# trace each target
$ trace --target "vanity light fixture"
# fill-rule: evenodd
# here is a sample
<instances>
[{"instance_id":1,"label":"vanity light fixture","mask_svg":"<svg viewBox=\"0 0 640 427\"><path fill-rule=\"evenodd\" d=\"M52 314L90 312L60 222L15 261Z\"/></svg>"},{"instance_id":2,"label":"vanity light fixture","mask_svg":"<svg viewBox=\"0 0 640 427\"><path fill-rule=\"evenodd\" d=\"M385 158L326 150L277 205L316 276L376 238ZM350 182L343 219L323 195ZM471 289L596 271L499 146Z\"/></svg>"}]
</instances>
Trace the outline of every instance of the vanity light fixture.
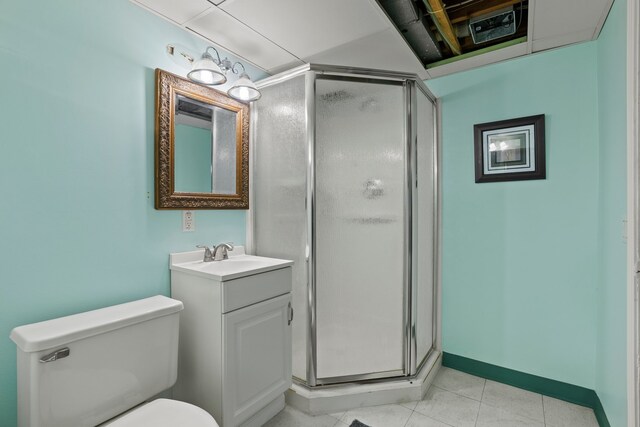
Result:
<instances>
[{"instance_id":1,"label":"vanity light fixture","mask_svg":"<svg viewBox=\"0 0 640 427\"><path fill-rule=\"evenodd\" d=\"M234 84L228 89L227 94L233 98L242 101L249 102L258 100L261 96L261 94L254 83L246 72L244 65L237 61L232 68L232 72L236 74L239 72L235 70L235 65L240 65L242 68L242 72Z\"/></svg>"},{"instance_id":2,"label":"vanity light fixture","mask_svg":"<svg viewBox=\"0 0 640 427\"><path fill-rule=\"evenodd\" d=\"M192 70L187 75L188 78L197 83L208 85L216 85L225 83L227 79L220 66L222 62L216 49L212 47L207 47L207 48L199 60L193 61ZM209 49L213 49L217 57L217 61L208 53Z\"/></svg>"},{"instance_id":3,"label":"vanity light fixture","mask_svg":"<svg viewBox=\"0 0 640 427\"><path fill-rule=\"evenodd\" d=\"M261 94L247 73L243 64L239 62L232 63L228 58L222 60L217 50L213 46L208 46L199 60L193 61L192 70L186 75L189 79L197 83L210 86L222 84L227 81L226 75L229 70L234 74L239 74L239 78L234 83L228 90L227 94L234 99L245 102L249 102L254 101L260 98ZM214 51L216 55L215 59L209 52L210 49ZM241 73L236 69L237 65L243 69Z\"/></svg>"}]
</instances>

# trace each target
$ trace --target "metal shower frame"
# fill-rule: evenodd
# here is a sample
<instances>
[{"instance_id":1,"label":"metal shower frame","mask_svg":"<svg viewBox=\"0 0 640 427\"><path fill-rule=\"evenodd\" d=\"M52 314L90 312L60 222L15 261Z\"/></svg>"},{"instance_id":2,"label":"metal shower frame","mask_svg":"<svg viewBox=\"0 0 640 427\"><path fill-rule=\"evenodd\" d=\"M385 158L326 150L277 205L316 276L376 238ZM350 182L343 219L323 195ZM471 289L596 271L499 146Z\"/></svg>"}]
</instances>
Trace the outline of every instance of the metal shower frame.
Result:
<instances>
[{"instance_id":1,"label":"metal shower frame","mask_svg":"<svg viewBox=\"0 0 640 427\"><path fill-rule=\"evenodd\" d=\"M301 385L311 387L341 383L349 383L375 380L414 377L439 344L439 313L440 235L439 118L440 105L435 97L416 74L372 69L318 64L307 64L256 82L259 89L280 83L299 76L305 75L305 112L308 161L306 182L307 216L307 324L306 379L293 378ZM403 273L404 291L404 330L403 369L398 371L325 378L317 378L316 290L315 241L315 155L316 87L315 82L319 79L345 80L374 83L385 83L403 86L405 124L403 131L406 151L405 162L404 227L404 269ZM417 315L416 282L417 269L412 268L417 262L413 244L417 239L417 229L413 223L417 209L417 192L413 191L417 184L417 120L413 120L417 111L417 90L421 91L434 105L433 184L433 292L432 347L422 360L417 361L416 319ZM250 209L247 218L247 245L249 253L254 253L253 234L254 220L252 184L250 187ZM251 129L255 129L258 118L256 109L251 105ZM250 165L253 165L253 151L256 135L252 130L251 135Z\"/></svg>"}]
</instances>

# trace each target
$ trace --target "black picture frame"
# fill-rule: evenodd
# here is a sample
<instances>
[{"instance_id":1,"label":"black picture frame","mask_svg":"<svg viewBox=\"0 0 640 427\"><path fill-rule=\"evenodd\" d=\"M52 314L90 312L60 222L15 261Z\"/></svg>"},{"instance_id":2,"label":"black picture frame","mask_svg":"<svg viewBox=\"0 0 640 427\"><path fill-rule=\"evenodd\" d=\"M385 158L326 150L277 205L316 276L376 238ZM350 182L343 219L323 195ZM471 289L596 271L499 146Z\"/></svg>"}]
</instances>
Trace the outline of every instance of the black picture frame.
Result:
<instances>
[{"instance_id":1,"label":"black picture frame","mask_svg":"<svg viewBox=\"0 0 640 427\"><path fill-rule=\"evenodd\" d=\"M545 144L545 114L536 115L474 125L475 165L475 183L525 180L546 179Z\"/></svg>"}]
</instances>

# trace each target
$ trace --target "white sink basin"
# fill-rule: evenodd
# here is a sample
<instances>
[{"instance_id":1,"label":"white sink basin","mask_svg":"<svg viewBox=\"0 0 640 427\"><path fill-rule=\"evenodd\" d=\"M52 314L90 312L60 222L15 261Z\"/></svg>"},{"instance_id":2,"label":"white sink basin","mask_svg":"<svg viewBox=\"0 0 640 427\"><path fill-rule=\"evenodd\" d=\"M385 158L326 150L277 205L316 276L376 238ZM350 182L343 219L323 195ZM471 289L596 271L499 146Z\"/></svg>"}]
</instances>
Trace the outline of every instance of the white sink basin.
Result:
<instances>
[{"instance_id":1,"label":"white sink basin","mask_svg":"<svg viewBox=\"0 0 640 427\"><path fill-rule=\"evenodd\" d=\"M234 250L229 252L229 259L225 260L208 262L202 262L204 250L200 250L180 253L175 253L170 255L170 269L195 275L219 281L225 281L278 269L293 265L293 261L249 255L244 254L244 247L236 247Z\"/></svg>"}]
</instances>

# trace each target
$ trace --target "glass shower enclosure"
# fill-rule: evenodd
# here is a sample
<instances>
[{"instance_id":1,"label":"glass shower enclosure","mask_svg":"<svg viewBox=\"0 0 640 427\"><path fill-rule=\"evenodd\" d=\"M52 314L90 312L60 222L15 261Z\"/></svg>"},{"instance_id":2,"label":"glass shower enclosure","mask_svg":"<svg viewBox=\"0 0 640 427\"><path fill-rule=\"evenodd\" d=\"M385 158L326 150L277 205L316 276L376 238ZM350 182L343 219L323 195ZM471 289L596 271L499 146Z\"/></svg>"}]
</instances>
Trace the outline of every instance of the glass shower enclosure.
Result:
<instances>
[{"instance_id":1,"label":"glass shower enclosure","mask_svg":"<svg viewBox=\"0 0 640 427\"><path fill-rule=\"evenodd\" d=\"M293 373L296 381L308 387L386 378L408 377L416 374L434 346L435 335L437 219L437 177L436 110L434 98L416 75L374 70L309 64L258 82L263 97L252 106L252 204L250 219L253 225L248 244L254 254L294 260L293 306L295 315L293 326Z\"/></svg>"}]
</instances>

